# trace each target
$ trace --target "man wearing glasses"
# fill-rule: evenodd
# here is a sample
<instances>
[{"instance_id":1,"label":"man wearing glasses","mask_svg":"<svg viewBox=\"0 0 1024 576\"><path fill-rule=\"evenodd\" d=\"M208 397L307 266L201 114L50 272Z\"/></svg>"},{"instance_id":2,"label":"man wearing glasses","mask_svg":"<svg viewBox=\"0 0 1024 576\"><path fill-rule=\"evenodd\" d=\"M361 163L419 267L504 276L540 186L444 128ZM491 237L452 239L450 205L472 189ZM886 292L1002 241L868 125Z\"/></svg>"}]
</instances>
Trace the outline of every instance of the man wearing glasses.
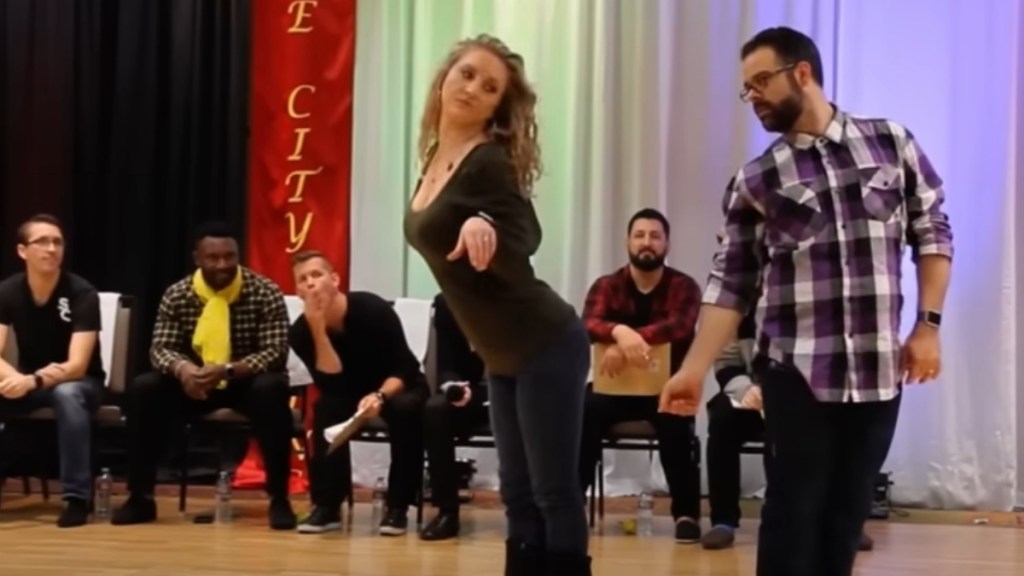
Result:
<instances>
[{"instance_id":1,"label":"man wearing glasses","mask_svg":"<svg viewBox=\"0 0 1024 576\"><path fill-rule=\"evenodd\" d=\"M873 483L888 453L896 425L903 385L935 379L940 371L939 323L950 275L953 246L941 179L910 131L892 120L852 117L829 102L824 93L821 57L812 39L790 28L770 28L755 35L742 49L743 99L750 103L765 129L782 134L764 154L744 166L730 182L723 237L709 277L698 333L685 361L662 392L661 410L693 414L699 405L705 376L759 295L754 370L760 383L767 434L773 452L759 538L757 575L798 576L849 575L871 506ZM918 270L917 321L905 342L901 342L901 265L907 244Z\"/></svg>"},{"instance_id":2,"label":"man wearing glasses","mask_svg":"<svg viewBox=\"0 0 1024 576\"><path fill-rule=\"evenodd\" d=\"M0 420L5 414L30 412L42 408L52 408L56 415L60 461L60 471L65 507L57 522L59 528L84 525L88 519L92 480L90 460L91 417L101 398L105 375L100 356L98 337L101 328L99 298L96 288L80 277L62 270L64 243L61 227L56 218L48 215L37 215L19 226L17 251L25 263L25 271L0 282L0 350L6 350L13 330L18 352L15 366L0 358Z\"/></svg>"}]
</instances>

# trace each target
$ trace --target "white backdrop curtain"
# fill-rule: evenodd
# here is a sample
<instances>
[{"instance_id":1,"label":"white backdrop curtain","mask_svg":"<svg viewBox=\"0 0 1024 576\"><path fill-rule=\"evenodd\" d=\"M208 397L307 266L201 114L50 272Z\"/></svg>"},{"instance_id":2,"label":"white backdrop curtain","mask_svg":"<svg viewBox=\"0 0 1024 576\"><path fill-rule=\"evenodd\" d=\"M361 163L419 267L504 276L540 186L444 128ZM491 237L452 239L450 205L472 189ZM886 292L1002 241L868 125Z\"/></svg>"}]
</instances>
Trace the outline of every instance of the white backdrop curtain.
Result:
<instances>
[{"instance_id":1,"label":"white backdrop curtain","mask_svg":"<svg viewBox=\"0 0 1024 576\"><path fill-rule=\"evenodd\" d=\"M592 280L624 263L624 227L631 213L647 205L663 210L673 225L671 264L704 282L720 219L718 204L730 175L771 141L739 98L739 46L760 28L787 24L813 36L823 55L827 93L852 114L888 116L911 127L946 180L958 253L943 332L945 372L939 383L908 391L892 453L885 467L894 473L896 501L906 504L1007 509L1024 490L1017 462L1024 462L1024 441L1018 440L1018 422L1024 422L1024 398L1016 391L1023 366L1016 359L1024 317L1018 294L1024 275L1015 223L1024 221L1021 205L1021 114L1022 16L1019 0L980 0L969 5L952 0L770 0L362 0L357 10L351 286L390 297L431 298L437 288L418 256L406 250L400 221L418 172L414 149L421 107L431 75L455 40L481 33L496 34L522 55L540 96L540 122L546 172L535 191L546 238L534 262L539 274L578 308ZM665 486L656 455L606 453L608 493L618 494ZM386 465L387 453L373 446L356 449L357 481L370 482ZM470 451L478 461L480 486L496 486L493 453ZM743 482L748 493L758 489L762 477L756 459L750 459ZM908 266L906 324L913 316L917 280Z\"/></svg>"}]
</instances>

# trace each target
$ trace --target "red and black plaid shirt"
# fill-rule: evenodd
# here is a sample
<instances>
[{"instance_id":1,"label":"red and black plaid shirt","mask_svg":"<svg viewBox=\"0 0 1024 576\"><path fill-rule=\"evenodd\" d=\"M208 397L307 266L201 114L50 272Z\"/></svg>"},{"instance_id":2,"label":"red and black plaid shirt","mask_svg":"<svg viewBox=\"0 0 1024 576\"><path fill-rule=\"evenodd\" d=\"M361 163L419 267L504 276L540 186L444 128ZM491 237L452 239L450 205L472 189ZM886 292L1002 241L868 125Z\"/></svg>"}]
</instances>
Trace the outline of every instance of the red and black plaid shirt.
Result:
<instances>
[{"instance_id":1,"label":"red and black plaid shirt","mask_svg":"<svg viewBox=\"0 0 1024 576\"><path fill-rule=\"evenodd\" d=\"M650 323L643 326L637 326L630 320L636 317L634 294L639 294L627 265L613 273L597 279L588 292L583 313L584 322L592 342L614 343L612 331L616 325L623 324L634 328L649 345L671 343L673 368L677 367L688 349L693 337L701 303L702 291L694 279L681 271L666 266L660 281L650 293L651 300Z\"/></svg>"}]
</instances>

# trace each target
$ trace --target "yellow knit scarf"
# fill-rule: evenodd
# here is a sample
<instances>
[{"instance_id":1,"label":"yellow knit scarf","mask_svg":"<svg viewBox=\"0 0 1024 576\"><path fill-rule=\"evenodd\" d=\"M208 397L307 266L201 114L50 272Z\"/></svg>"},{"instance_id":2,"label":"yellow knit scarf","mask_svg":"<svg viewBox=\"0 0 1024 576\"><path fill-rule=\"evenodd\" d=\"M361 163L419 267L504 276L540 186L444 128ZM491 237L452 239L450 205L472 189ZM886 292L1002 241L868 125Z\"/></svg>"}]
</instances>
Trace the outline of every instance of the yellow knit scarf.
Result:
<instances>
[{"instance_id":1,"label":"yellow knit scarf","mask_svg":"<svg viewBox=\"0 0 1024 576\"><path fill-rule=\"evenodd\" d=\"M242 286L242 274L240 266L233 281L222 290L215 291L205 281L200 270L196 270L192 280L193 290L204 306L193 333L192 347L202 360L204 365L218 365L230 362L231 356L230 305L238 299ZM227 384L226 380L217 384L217 389L224 389Z\"/></svg>"}]
</instances>

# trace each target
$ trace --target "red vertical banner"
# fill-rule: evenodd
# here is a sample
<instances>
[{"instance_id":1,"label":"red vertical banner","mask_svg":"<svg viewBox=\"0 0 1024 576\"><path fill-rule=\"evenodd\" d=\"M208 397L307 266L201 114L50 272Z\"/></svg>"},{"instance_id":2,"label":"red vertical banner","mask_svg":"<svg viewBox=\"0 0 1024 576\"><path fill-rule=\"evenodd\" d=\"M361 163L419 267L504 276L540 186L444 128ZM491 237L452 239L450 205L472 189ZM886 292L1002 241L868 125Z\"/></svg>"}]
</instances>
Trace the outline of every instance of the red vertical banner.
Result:
<instances>
[{"instance_id":1,"label":"red vertical banner","mask_svg":"<svg viewBox=\"0 0 1024 576\"><path fill-rule=\"evenodd\" d=\"M352 110L357 0L259 0L252 5L250 126L248 172L248 208L247 259L249 267L277 282L287 294L295 291L289 262L293 254L307 248L322 251L337 269L344 290L349 281L350 199ZM251 445L249 455L236 474L236 485L255 487L264 483L258 452ZM304 475L291 485L294 492L305 488ZM311 402L315 391L311 386L307 400ZM303 462L292 462L303 473Z\"/></svg>"},{"instance_id":2,"label":"red vertical banner","mask_svg":"<svg viewBox=\"0 0 1024 576\"><path fill-rule=\"evenodd\" d=\"M348 284L351 147L356 0L262 0L253 3L248 198L248 265L281 285L289 293L293 285L289 258L302 249L318 249L326 254L338 271L344 285Z\"/></svg>"}]
</instances>

